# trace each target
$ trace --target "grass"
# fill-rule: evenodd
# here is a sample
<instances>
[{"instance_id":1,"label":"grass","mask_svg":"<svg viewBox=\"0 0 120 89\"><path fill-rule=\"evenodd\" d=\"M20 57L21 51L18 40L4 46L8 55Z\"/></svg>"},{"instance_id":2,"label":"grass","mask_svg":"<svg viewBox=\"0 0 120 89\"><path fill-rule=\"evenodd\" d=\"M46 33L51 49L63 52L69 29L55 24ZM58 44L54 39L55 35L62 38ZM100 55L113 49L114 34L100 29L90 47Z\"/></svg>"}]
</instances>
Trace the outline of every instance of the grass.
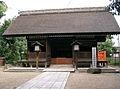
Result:
<instances>
[{"instance_id":1,"label":"grass","mask_svg":"<svg viewBox=\"0 0 120 89\"><path fill-rule=\"evenodd\" d=\"M118 66L119 65L120 67L120 58L115 58L107 57L108 64Z\"/></svg>"}]
</instances>

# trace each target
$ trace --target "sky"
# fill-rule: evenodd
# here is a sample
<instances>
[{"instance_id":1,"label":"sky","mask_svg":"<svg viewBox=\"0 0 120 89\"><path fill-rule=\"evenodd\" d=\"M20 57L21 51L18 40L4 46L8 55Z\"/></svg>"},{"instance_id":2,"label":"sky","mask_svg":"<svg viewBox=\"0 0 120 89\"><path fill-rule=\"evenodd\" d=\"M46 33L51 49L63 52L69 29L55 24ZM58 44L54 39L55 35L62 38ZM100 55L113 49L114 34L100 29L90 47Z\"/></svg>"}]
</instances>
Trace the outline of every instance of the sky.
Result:
<instances>
[{"instance_id":1,"label":"sky","mask_svg":"<svg viewBox=\"0 0 120 89\"><path fill-rule=\"evenodd\" d=\"M3 0L7 5L9 9L8 10L6 14L7 14L7 17L12 17L18 13L18 11L33 10L48 9L52 9L67 8L72 8L87 7L97 7L106 6L110 3L109 0Z\"/></svg>"},{"instance_id":2,"label":"sky","mask_svg":"<svg viewBox=\"0 0 120 89\"><path fill-rule=\"evenodd\" d=\"M88 7L99 7L108 6L110 2L109 0L1 0L3 1L7 4L8 8L7 12L6 13L6 17L2 18L4 19L9 18L14 18L12 17L17 16L19 11L34 10L48 9L52 9L67 8L73 8ZM115 42L115 46L118 46L118 36L114 36L113 42ZM120 27L120 16L115 16L116 19Z\"/></svg>"}]
</instances>

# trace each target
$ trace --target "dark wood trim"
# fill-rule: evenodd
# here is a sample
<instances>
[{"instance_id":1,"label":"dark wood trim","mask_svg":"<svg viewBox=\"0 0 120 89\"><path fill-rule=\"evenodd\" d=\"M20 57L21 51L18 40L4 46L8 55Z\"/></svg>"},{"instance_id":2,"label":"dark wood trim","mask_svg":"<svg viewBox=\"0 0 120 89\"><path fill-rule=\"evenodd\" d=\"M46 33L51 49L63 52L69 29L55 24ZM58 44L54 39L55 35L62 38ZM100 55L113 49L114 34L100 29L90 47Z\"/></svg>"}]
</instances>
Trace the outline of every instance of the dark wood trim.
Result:
<instances>
[{"instance_id":1,"label":"dark wood trim","mask_svg":"<svg viewBox=\"0 0 120 89\"><path fill-rule=\"evenodd\" d=\"M47 57L48 53L48 40L46 38L46 61L48 61L48 55Z\"/></svg>"}]
</instances>

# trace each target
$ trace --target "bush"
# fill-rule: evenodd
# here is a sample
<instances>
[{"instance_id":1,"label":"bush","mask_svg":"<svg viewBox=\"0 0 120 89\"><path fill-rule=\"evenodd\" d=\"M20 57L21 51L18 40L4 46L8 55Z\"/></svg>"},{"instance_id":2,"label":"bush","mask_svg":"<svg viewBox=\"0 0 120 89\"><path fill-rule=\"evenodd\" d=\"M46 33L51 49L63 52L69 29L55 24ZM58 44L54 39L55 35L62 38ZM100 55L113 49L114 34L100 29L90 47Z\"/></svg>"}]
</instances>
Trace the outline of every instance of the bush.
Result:
<instances>
[{"instance_id":1,"label":"bush","mask_svg":"<svg viewBox=\"0 0 120 89\"><path fill-rule=\"evenodd\" d=\"M115 59L114 57L114 59L110 57L107 57L107 60L110 65L116 65L116 66L120 65L120 59Z\"/></svg>"}]
</instances>

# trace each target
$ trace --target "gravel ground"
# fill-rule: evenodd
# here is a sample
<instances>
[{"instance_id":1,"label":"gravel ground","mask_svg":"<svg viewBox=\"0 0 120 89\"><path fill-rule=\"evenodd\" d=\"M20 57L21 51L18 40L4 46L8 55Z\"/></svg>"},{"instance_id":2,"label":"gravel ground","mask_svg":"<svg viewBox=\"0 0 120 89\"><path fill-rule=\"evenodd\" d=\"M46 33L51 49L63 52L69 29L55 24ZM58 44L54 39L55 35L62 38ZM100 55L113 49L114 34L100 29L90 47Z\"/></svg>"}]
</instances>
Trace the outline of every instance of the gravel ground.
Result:
<instances>
[{"instance_id":1,"label":"gravel ground","mask_svg":"<svg viewBox=\"0 0 120 89\"><path fill-rule=\"evenodd\" d=\"M17 87L22 84L31 79L34 77L35 77L41 73L39 72L40 73L36 72L3 72L1 66L0 69L0 89L15 89L15 87Z\"/></svg>"},{"instance_id":2,"label":"gravel ground","mask_svg":"<svg viewBox=\"0 0 120 89\"><path fill-rule=\"evenodd\" d=\"M65 89L120 89L120 73L105 73L97 74L81 73L77 72L75 73L71 73L68 79L67 84L66 83ZM0 89L15 89L15 87L19 87L18 86L33 78L40 74L40 72L2 72L2 68L0 66Z\"/></svg>"},{"instance_id":3,"label":"gravel ground","mask_svg":"<svg viewBox=\"0 0 120 89\"><path fill-rule=\"evenodd\" d=\"M120 89L120 73L106 73L96 74L82 73L71 73L68 79L68 81L66 85L65 89Z\"/></svg>"}]
</instances>

